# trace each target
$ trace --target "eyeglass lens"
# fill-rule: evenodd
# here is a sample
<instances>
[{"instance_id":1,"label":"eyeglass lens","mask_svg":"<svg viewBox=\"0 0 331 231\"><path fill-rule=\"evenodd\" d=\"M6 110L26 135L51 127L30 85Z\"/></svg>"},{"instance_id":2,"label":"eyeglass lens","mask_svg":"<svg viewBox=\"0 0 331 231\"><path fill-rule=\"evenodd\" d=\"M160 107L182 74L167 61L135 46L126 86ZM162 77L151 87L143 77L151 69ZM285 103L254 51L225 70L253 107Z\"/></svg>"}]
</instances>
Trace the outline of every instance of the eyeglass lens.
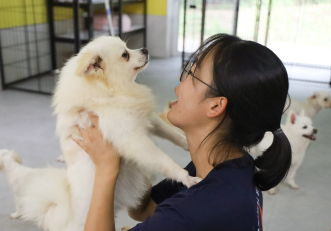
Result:
<instances>
[{"instance_id":1,"label":"eyeglass lens","mask_svg":"<svg viewBox=\"0 0 331 231\"><path fill-rule=\"evenodd\" d=\"M191 69L194 64L195 63L189 62L188 62L183 69L181 74L180 81L181 82L185 81L185 80L190 73L191 71Z\"/></svg>"}]
</instances>

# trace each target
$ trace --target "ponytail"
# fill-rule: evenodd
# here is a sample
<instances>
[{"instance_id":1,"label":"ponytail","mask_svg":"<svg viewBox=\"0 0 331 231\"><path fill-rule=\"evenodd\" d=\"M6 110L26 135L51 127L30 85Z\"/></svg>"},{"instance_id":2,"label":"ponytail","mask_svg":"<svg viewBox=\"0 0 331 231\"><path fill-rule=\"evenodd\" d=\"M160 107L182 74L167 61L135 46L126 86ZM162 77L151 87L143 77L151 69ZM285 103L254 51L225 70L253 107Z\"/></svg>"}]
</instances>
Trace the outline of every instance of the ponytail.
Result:
<instances>
[{"instance_id":1,"label":"ponytail","mask_svg":"<svg viewBox=\"0 0 331 231\"><path fill-rule=\"evenodd\" d=\"M197 68L201 67L203 61L211 51L213 56L212 81L212 88L207 88L206 94L205 98L218 97L226 97L228 100L224 122L218 125L203 141L213 134L215 135L215 145L211 150L213 153L213 166L220 162L231 158L231 149L245 151L257 144L263 139L265 131L273 131L279 127L288 92L289 82L286 69L282 62L274 52L260 44L252 41L243 40L235 36L223 34L217 34L207 39L200 47L199 49L190 56L188 63L195 63ZM255 166L260 170L254 174L253 180L257 188L261 190L268 190L274 187L286 176L291 164L291 147L286 135L280 130L273 132L274 138L272 145L259 157L254 162Z\"/></svg>"},{"instance_id":2,"label":"ponytail","mask_svg":"<svg viewBox=\"0 0 331 231\"><path fill-rule=\"evenodd\" d=\"M256 167L260 170L254 174L253 180L257 188L263 191L268 190L276 186L285 178L287 174L291 164L292 154L290 143L286 136L281 129L280 129L273 133L273 137L274 136L272 145L260 156L256 158L254 162Z\"/></svg>"}]
</instances>

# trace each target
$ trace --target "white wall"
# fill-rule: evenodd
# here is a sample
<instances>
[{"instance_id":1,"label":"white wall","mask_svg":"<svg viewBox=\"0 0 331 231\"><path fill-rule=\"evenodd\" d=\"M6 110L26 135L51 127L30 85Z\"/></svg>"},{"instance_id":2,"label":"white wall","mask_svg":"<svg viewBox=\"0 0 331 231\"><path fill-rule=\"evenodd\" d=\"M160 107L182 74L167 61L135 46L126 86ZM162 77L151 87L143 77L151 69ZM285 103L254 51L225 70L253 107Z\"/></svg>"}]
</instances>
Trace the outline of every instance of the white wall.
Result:
<instances>
[{"instance_id":1,"label":"white wall","mask_svg":"<svg viewBox=\"0 0 331 231\"><path fill-rule=\"evenodd\" d=\"M179 6L180 0L167 0L167 16L153 15L147 15L147 48L149 51L151 57L158 58L165 58L173 56L179 56L180 54L177 50L178 31L179 13ZM141 47L142 41L142 35L138 36L132 36L127 44L131 48L136 48ZM143 24L143 15L130 14L133 23L138 24Z\"/></svg>"}]
</instances>

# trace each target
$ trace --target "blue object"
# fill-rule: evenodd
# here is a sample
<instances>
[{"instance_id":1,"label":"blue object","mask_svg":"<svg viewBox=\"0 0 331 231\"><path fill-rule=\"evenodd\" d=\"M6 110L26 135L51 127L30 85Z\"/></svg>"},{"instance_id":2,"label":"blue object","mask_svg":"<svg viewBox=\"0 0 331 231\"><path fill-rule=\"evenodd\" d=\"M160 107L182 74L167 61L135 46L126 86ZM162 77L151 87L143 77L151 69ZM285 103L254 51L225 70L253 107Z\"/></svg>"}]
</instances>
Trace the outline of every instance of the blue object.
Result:
<instances>
[{"instance_id":1,"label":"blue object","mask_svg":"<svg viewBox=\"0 0 331 231\"><path fill-rule=\"evenodd\" d=\"M109 0L105 0L104 2L106 11L107 13L107 17L109 25L110 30L110 34L111 36L115 36L115 33L114 28L112 22L111 11L109 3Z\"/></svg>"},{"instance_id":2,"label":"blue object","mask_svg":"<svg viewBox=\"0 0 331 231\"><path fill-rule=\"evenodd\" d=\"M188 189L182 184L170 181L166 179L155 185L152 189L151 197L158 205L154 215L143 222L134 227L129 231L247 231L262 231L262 211L263 199L262 192L256 188L253 182L253 175L256 171L252 157L246 153L243 157L236 159L224 162L217 166L199 183ZM185 168L191 176L196 176L196 170L192 161Z\"/></svg>"}]
</instances>

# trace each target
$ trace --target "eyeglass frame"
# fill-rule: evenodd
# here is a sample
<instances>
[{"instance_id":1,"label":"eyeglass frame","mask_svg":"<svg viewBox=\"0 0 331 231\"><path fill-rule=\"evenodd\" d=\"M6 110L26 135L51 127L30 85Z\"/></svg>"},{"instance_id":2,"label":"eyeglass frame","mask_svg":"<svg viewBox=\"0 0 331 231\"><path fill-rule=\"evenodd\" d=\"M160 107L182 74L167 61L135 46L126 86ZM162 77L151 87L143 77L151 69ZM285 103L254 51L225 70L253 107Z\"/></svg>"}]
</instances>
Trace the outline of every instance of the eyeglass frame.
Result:
<instances>
[{"instance_id":1,"label":"eyeglass frame","mask_svg":"<svg viewBox=\"0 0 331 231\"><path fill-rule=\"evenodd\" d=\"M184 79L186 79L188 75L190 75L195 78L201 82L215 91L218 92L218 90L217 90L213 87L203 81L194 75L194 74L191 70L191 69L195 62L190 66L189 70L188 70L185 68L189 65L185 64L187 65L183 68L180 78L180 82L186 81L184 80L182 80L183 74L185 72L187 73L186 78Z\"/></svg>"}]
</instances>

